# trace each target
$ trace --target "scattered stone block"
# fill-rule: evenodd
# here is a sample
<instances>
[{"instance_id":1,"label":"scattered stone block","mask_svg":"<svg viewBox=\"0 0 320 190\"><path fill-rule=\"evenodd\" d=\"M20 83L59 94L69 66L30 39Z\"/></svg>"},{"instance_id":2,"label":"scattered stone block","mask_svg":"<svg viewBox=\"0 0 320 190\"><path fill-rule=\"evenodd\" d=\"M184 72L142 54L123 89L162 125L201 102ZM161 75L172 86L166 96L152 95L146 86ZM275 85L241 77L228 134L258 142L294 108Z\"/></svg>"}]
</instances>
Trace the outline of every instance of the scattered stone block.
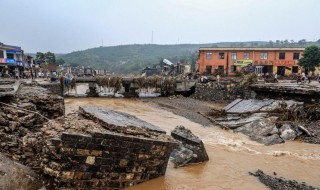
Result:
<instances>
[{"instance_id":1,"label":"scattered stone block","mask_svg":"<svg viewBox=\"0 0 320 190\"><path fill-rule=\"evenodd\" d=\"M179 142L179 147L174 150L171 155L171 160L174 164L175 167L179 167L184 166L195 163L199 163L210 160L205 149L203 142L188 129L187 129L183 126L177 126L171 133L172 137Z\"/></svg>"}]
</instances>

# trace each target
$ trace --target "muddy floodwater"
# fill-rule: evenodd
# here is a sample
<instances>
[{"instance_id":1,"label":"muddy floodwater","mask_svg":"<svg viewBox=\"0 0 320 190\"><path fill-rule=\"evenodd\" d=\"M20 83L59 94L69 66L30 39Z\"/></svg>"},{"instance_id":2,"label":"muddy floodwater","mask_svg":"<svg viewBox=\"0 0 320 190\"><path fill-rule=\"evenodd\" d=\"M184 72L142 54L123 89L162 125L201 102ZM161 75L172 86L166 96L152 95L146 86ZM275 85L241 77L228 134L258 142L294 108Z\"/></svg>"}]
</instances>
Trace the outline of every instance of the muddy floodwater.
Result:
<instances>
[{"instance_id":1,"label":"muddy floodwater","mask_svg":"<svg viewBox=\"0 0 320 190\"><path fill-rule=\"evenodd\" d=\"M157 189L161 190L184 189L197 189L218 190L235 189L240 190L257 189L268 189L254 177L249 175L248 172L254 172L259 169L272 176L275 171L277 176L304 182L315 187L320 187L320 146L295 141L271 146L265 146L252 141L243 135L224 130L213 126L209 127L205 127L200 124L162 108L158 103L146 100L103 98L70 98L65 100L66 113L70 113L81 105L88 105L108 108L128 113L133 115L150 123L160 127L169 133L176 125L182 125L188 128L202 139L205 145L210 160L205 163L175 169L170 161L165 176L144 183L130 188L132 190L144 190ZM214 106L214 103L205 103L209 106ZM194 99L190 99L190 104L194 103ZM174 109L179 109L179 106Z\"/></svg>"}]
</instances>

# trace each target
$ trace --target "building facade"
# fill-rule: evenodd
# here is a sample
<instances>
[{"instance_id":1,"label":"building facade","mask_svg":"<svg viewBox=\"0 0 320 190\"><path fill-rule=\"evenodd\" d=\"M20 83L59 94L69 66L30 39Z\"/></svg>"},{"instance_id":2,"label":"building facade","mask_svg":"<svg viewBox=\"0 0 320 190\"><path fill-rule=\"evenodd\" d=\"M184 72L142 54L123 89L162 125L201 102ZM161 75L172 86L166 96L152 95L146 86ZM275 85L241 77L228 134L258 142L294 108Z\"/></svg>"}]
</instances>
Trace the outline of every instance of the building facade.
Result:
<instances>
[{"instance_id":1,"label":"building facade","mask_svg":"<svg viewBox=\"0 0 320 190\"><path fill-rule=\"evenodd\" d=\"M24 53L21 47L15 46L7 45L0 43L0 72L2 72L4 74L11 74L14 72L18 71L22 71L24 66L23 59L23 53Z\"/></svg>"},{"instance_id":2,"label":"building facade","mask_svg":"<svg viewBox=\"0 0 320 190\"><path fill-rule=\"evenodd\" d=\"M301 57L303 53L305 48L278 48L256 47L203 47L199 49L198 61L198 65L197 72L202 73L211 74L219 72L228 75L235 75L237 71L241 70L245 67L247 67L258 74L269 73L276 73L279 75L288 75L300 72L300 67L298 66L298 62Z\"/></svg>"}]
</instances>

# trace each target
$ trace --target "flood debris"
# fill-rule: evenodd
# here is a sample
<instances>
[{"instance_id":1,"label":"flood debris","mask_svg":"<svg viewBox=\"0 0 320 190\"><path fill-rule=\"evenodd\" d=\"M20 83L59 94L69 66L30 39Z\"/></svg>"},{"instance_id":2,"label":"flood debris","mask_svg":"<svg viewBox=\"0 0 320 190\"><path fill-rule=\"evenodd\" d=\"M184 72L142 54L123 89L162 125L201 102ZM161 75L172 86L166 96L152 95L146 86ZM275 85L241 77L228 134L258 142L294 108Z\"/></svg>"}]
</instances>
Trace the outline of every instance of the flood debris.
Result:
<instances>
[{"instance_id":1,"label":"flood debris","mask_svg":"<svg viewBox=\"0 0 320 190\"><path fill-rule=\"evenodd\" d=\"M197 163L201 163L209 160L209 158L205 149L203 142L188 129L183 126L176 126L174 130L171 132L171 136L176 140L179 142L179 146L171 153L171 160L174 164L175 168L184 166Z\"/></svg>"},{"instance_id":2,"label":"flood debris","mask_svg":"<svg viewBox=\"0 0 320 190\"><path fill-rule=\"evenodd\" d=\"M241 99L236 99L221 110L213 110L205 114L201 113L215 124L226 129L231 129L235 132L240 132L248 136L253 140L266 145L270 145L282 143L288 140L293 140L302 135L307 137L314 136L303 125L303 120L309 115L305 112L304 103L290 100L280 100L266 99L262 100L252 99L245 100Z\"/></svg>"},{"instance_id":3,"label":"flood debris","mask_svg":"<svg viewBox=\"0 0 320 190\"><path fill-rule=\"evenodd\" d=\"M48 94L47 90L36 85L27 85L25 84L20 86L15 96L6 99L6 103L0 101L0 151L5 155L14 160L31 167L39 167L32 164L33 154L31 156L26 152L33 152L34 146L27 147L24 141L25 137L38 131L42 127L43 123L48 121L48 119L53 119L58 117L64 115L64 100L59 96L51 94Z\"/></svg>"},{"instance_id":4,"label":"flood debris","mask_svg":"<svg viewBox=\"0 0 320 190\"><path fill-rule=\"evenodd\" d=\"M261 170L257 170L255 173L249 172L249 174L258 178L260 182L267 186L269 189L274 190L316 190L320 189L320 188L316 188L312 186L308 185L304 182L300 183L294 180L288 180L282 177L274 177L266 174L262 171ZM275 171L274 174L275 175L276 175Z\"/></svg>"}]
</instances>

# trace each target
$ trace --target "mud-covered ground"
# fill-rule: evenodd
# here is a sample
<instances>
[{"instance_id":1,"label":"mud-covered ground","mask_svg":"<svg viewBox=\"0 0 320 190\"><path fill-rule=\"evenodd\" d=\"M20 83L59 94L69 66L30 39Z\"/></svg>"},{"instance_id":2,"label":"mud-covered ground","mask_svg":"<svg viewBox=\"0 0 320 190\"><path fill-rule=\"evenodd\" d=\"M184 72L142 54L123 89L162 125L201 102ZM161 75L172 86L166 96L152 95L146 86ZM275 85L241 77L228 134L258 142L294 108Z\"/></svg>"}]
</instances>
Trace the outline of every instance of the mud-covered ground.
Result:
<instances>
[{"instance_id":1,"label":"mud-covered ground","mask_svg":"<svg viewBox=\"0 0 320 190\"><path fill-rule=\"evenodd\" d=\"M308 185L305 183L304 182L300 183L294 180L288 180L284 178L275 176L277 175L276 174L275 172L273 177L264 173L263 171L259 170L254 173L249 172L249 174L254 176L258 178L260 181L262 183L272 190L315 190L319 189Z\"/></svg>"},{"instance_id":2,"label":"mud-covered ground","mask_svg":"<svg viewBox=\"0 0 320 190\"><path fill-rule=\"evenodd\" d=\"M221 109L222 108L228 104L228 102L212 102L202 101L190 98L188 98L181 96L173 96L169 97L150 98L142 99L138 99L138 101L148 102L156 104L156 107L172 112L177 115L187 118L192 121L200 124L204 126L209 126L213 124L207 119L198 113L199 112L208 112L213 108L217 109Z\"/></svg>"}]
</instances>

